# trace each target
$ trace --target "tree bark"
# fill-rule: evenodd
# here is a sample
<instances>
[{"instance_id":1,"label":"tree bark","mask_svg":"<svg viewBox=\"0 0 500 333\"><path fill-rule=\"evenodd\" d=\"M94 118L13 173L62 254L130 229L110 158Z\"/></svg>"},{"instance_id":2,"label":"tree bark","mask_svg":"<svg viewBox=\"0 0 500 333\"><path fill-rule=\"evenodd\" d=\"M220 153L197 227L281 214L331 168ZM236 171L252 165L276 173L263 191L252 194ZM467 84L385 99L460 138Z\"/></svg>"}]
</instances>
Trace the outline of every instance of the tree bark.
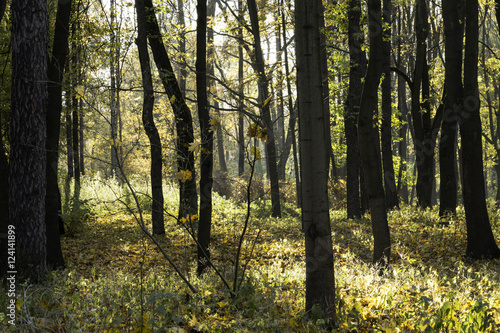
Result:
<instances>
[{"instance_id":1,"label":"tree bark","mask_svg":"<svg viewBox=\"0 0 500 333\"><path fill-rule=\"evenodd\" d=\"M267 130L266 150L268 170L271 186L271 198L272 210L271 215L274 217L281 217L280 191L276 159L276 151L274 134L270 111L268 80L265 69L265 64L261 45L259 21L257 6L255 0L248 0L248 6L254 40L254 54L255 58L254 67L258 78L259 94L261 106L260 110L263 128Z\"/></svg>"},{"instance_id":2,"label":"tree bark","mask_svg":"<svg viewBox=\"0 0 500 333\"><path fill-rule=\"evenodd\" d=\"M111 176L120 179L121 176L120 171L120 164L118 151L119 149L118 134L118 105L117 96L118 92L117 85L117 77L119 69L117 54L119 40L117 40L117 34L115 30L116 22L116 0L110 0L110 28L111 32L110 41L110 54L109 58L110 64L110 138L111 142L110 153L111 158L110 171Z\"/></svg>"},{"instance_id":3,"label":"tree bark","mask_svg":"<svg viewBox=\"0 0 500 333\"><path fill-rule=\"evenodd\" d=\"M466 0L465 52L464 65L464 97L460 129L462 149L462 183L467 230L467 244L466 255L472 259L500 258L500 251L494 238L488 216L485 197L485 190L483 168L482 137L481 133L480 104L478 84L478 16L479 6L477 0Z\"/></svg>"},{"instance_id":4,"label":"tree bark","mask_svg":"<svg viewBox=\"0 0 500 333\"><path fill-rule=\"evenodd\" d=\"M197 274L200 275L209 267L210 253L210 242L212 215L213 155L213 133L210 129L210 117L207 93L207 24L207 5L206 0L198 0L197 9L197 48L196 71L196 81L198 108L198 116L200 125L201 139L200 170L200 202L198 232L198 261Z\"/></svg>"},{"instance_id":5,"label":"tree bark","mask_svg":"<svg viewBox=\"0 0 500 333\"><path fill-rule=\"evenodd\" d=\"M361 217L360 195L360 161L358 145L357 124L362 91L362 79L365 75L366 69L366 57L365 52L360 48L364 41L363 34L360 28L361 4L360 0L350 0L348 12L348 37L350 65L348 94L345 107L344 126L347 150L346 163L347 179L346 183L347 191L347 218L357 218Z\"/></svg>"},{"instance_id":6,"label":"tree bark","mask_svg":"<svg viewBox=\"0 0 500 333\"><path fill-rule=\"evenodd\" d=\"M52 52L48 66L48 100L46 116L47 135L46 140L46 192L45 213L46 233L47 241L46 245L47 257L47 266L55 268L60 268L65 266L65 264L61 249L60 236L59 216L61 204L57 178L58 172L60 127L60 121L62 109L62 85L63 75L68 53L69 37L69 24L71 15L72 1L67 2L59 2L57 11ZM68 147L69 151L73 147Z\"/></svg>"},{"instance_id":7,"label":"tree bark","mask_svg":"<svg viewBox=\"0 0 500 333\"><path fill-rule=\"evenodd\" d=\"M463 23L463 16L460 11L464 1L446 0L443 3L443 18L445 41L445 88L444 109L439 150L440 176L440 206L439 215L443 216L450 213L455 215L457 203L457 181L456 154L458 125L457 120L459 108L463 99L462 72Z\"/></svg>"},{"instance_id":8,"label":"tree bark","mask_svg":"<svg viewBox=\"0 0 500 333\"><path fill-rule=\"evenodd\" d=\"M392 89L390 63L391 51L391 35L392 13L392 7L391 0L383 0L383 21L385 25L383 32L383 42L382 46L383 59L382 63L383 79L381 84L382 92L382 100L381 105L382 113L381 136L381 146L383 165L384 184L386 200L386 208L391 209L399 207L393 162L392 143Z\"/></svg>"},{"instance_id":9,"label":"tree bark","mask_svg":"<svg viewBox=\"0 0 500 333\"><path fill-rule=\"evenodd\" d=\"M329 161L328 148L330 144L327 140L329 136L326 132L323 96L320 56L320 34L318 22L318 0L296 0L296 13L295 20L297 67L297 75L299 110L299 125L302 190L302 219L305 236L306 258L306 313L310 312L314 305L319 305L331 326L335 325L335 284L327 186Z\"/></svg>"},{"instance_id":10,"label":"tree bark","mask_svg":"<svg viewBox=\"0 0 500 333\"><path fill-rule=\"evenodd\" d=\"M381 161L379 150L379 142L373 121L378 105L378 89L382 72L382 32L383 30L381 12L381 4L380 0L369 0L368 4L370 47L370 53L367 71L361 99L358 121L358 132L359 148L369 201L372 223L372 228L374 239L373 262L383 265L389 264L391 243L385 203L385 195L383 185Z\"/></svg>"},{"instance_id":11,"label":"tree bark","mask_svg":"<svg viewBox=\"0 0 500 333\"><path fill-rule=\"evenodd\" d=\"M195 178L194 152L188 149L190 144L194 141L192 116L189 108L186 103L176 78L168 55L164 46L156 17L154 12L154 8L151 0L144 0L147 18L147 24L148 38L156 65L163 85L172 107L176 121L177 143L177 157L178 171L188 172L189 176L183 179L179 179L180 189L179 219L197 213L198 208Z\"/></svg>"},{"instance_id":12,"label":"tree bark","mask_svg":"<svg viewBox=\"0 0 500 333\"><path fill-rule=\"evenodd\" d=\"M240 23L238 30L238 176L241 177L245 174L245 149L244 122L244 118L243 114L244 108L244 71L243 64L244 66L243 51L243 28ZM238 0L238 11L239 21L243 23L243 7L242 0Z\"/></svg>"},{"instance_id":13,"label":"tree bark","mask_svg":"<svg viewBox=\"0 0 500 333\"><path fill-rule=\"evenodd\" d=\"M153 114L155 99L154 94L152 74L147 42L147 29L145 5L143 0L136 0L135 3L137 13L138 35L136 41L139 54L139 59L141 68L143 89L143 108L142 119L145 131L148 137L150 143L151 159L150 173L152 193L152 228L153 234L159 235L165 233L163 210L164 199L162 185L162 154L161 139L155 124Z\"/></svg>"},{"instance_id":14,"label":"tree bark","mask_svg":"<svg viewBox=\"0 0 500 333\"><path fill-rule=\"evenodd\" d=\"M16 259L15 266L8 269L17 270L20 280L30 279L30 283L36 283L42 279L46 272L46 226L45 222L46 206L46 170L47 106L48 98L47 89L48 39L47 6L44 0L12 1L11 7L12 13L12 85L11 130L10 179L10 200L9 205L10 223L15 227L16 243Z\"/></svg>"}]
</instances>

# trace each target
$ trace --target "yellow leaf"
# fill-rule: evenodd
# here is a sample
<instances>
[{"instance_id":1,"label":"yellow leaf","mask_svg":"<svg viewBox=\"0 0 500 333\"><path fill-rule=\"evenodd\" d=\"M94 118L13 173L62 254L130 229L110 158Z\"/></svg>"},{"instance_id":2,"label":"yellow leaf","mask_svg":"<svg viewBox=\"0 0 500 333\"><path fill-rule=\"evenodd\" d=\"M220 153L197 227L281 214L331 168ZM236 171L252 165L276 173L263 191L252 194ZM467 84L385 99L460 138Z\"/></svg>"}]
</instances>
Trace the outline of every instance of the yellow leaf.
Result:
<instances>
[{"instance_id":1,"label":"yellow leaf","mask_svg":"<svg viewBox=\"0 0 500 333\"><path fill-rule=\"evenodd\" d=\"M197 152L199 150L200 142L195 141L195 142L190 143L188 149L188 150L192 152L195 151Z\"/></svg>"},{"instance_id":2,"label":"yellow leaf","mask_svg":"<svg viewBox=\"0 0 500 333\"><path fill-rule=\"evenodd\" d=\"M82 85L78 85L77 87L76 85L75 92L76 96L74 96L78 99L81 99L85 97L84 90L84 86Z\"/></svg>"},{"instance_id":3,"label":"yellow leaf","mask_svg":"<svg viewBox=\"0 0 500 333\"><path fill-rule=\"evenodd\" d=\"M252 155L255 159L255 160L259 160L261 159L261 155L260 152L257 147L253 146L251 146L250 151Z\"/></svg>"},{"instance_id":4,"label":"yellow leaf","mask_svg":"<svg viewBox=\"0 0 500 333\"><path fill-rule=\"evenodd\" d=\"M272 99L272 96L269 97L264 101L263 106L264 107L268 105Z\"/></svg>"},{"instance_id":5,"label":"yellow leaf","mask_svg":"<svg viewBox=\"0 0 500 333\"><path fill-rule=\"evenodd\" d=\"M174 95L169 99L171 100L169 100L172 105L176 100L176 96Z\"/></svg>"},{"instance_id":6,"label":"yellow leaf","mask_svg":"<svg viewBox=\"0 0 500 333\"><path fill-rule=\"evenodd\" d=\"M220 305L218 306L222 308L227 306L229 303L230 302L223 302L221 301L216 304Z\"/></svg>"}]
</instances>

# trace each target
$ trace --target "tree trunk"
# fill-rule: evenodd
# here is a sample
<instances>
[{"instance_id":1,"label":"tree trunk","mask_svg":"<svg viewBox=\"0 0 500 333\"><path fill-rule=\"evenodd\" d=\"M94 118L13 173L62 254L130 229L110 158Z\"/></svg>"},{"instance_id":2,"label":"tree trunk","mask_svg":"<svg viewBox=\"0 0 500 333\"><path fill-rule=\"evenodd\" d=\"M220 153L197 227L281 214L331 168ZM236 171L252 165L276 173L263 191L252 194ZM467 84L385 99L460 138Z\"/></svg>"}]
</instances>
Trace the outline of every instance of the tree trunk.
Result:
<instances>
[{"instance_id":1,"label":"tree trunk","mask_svg":"<svg viewBox=\"0 0 500 333\"><path fill-rule=\"evenodd\" d=\"M179 81L179 86L182 93L185 98L186 90L187 69L186 58L186 32L185 21L184 4L184 0L177 0L178 12L178 22L180 31L178 36L179 40L179 69L178 73Z\"/></svg>"},{"instance_id":2,"label":"tree trunk","mask_svg":"<svg viewBox=\"0 0 500 333\"><path fill-rule=\"evenodd\" d=\"M383 0L383 21L386 26L383 31L383 59L382 63L383 79L381 84L382 88L382 100L381 105L382 113L381 136L381 146L383 165L384 184L386 200L386 207L390 209L399 207L395 178L393 162L392 145L392 90L390 65L391 49L391 32L392 10L391 0Z\"/></svg>"},{"instance_id":3,"label":"tree trunk","mask_svg":"<svg viewBox=\"0 0 500 333\"><path fill-rule=\"evenodd\" d=\"M348 96L346 101L344 121L347 151L346 162L347 179L346 183L347 191L347 218L357 218L361 217L360 195L360 161L358 145L357 124L362 91L362 79L365 75L366 69L366 57L365 53L361 48L363 41L363 35L360 28L361 5L360 0L350 0L348 12L348 38L350 63Z\"/></svg>"},{"instance_id":4,"label":"tree trunk","mask_svg":"<svg viewBox=\"0 0 500 333\"><path fill-rule=\"evenodd\" d=\"M46 118L47 131L46 144L47 153L46 154L46 188L45 209L47 265L53 268L63 268L65 264L61 249L59 217L61 202L58 185L58 172L59 150L60 128L60 121L62 109L62 87L63 75L68 53L69 37L69 25L71 13L72 1L58 3L52 53L48 67L48 100ZM73 147L68 147L69 151Z\"/></svg>"},{"instance_id":5,"label":"tree trunk","mask_svg":"<svg viewBox=\"0 0 500 333\"><path fill-rule=\"evenodd\" d=\"M359 149L364 172L371 214L373 235L374 239L373 262L385 265L389 264L391 243L385 203L385 195L383 185L381 161L379 151L379 142L373 121L378 105L378 89L382 72L382 63L383 59L382 48L382 30L381 4L380 0L369 0L368 3L370 46L370 52L369 61L362 94L358 122L358 129Z\"/></svg>"},{"instance_id":6,"label":"tree trunk","mask_svg":"<svg viewBox=\"0 0 500 333\"><path fill-rule=\"evenodd\" d=\"M461 102L463 98L462 75L463 16L458 12L463 5L463 1L447 0L443 2L443 19L445 39L445 88L444 109L439 150L440 176L440 206L439 215L443 216L450 213L455 215L457 203L457 183L456 156L457 134L458 126L457 119Z\"/></svg>"},{"instance_id":7,"label":"tree trunk","mask_svg":"<svg viewBox=\"0 0 500 333\"><path fill-rule=\"evenodd\" d=\"M12 17L12 93L11 116L10 194L9 211L10 223L15 227L16 245L16 262L8 270L16 270L21 281L29 278L31 283L36 283L42 279L46 272L46 203L46 172L47 104L48 100L47 87L48 77L47 73L48 55L48 29L46 0L32 0L30 1L13 1L11 5Z\"/></svg>"},{"instance_id":8,"label":"tree trunk","mask_svg":"<svg viewBox=\"0 0 500 333\"><path fill-rule=\"evenodd\" d=\"M465 47L464 70L464 98L460 128L462 150L462 160L463 176L462 183L467 230L467 244L466 255L472 259L493 258L500 258L500 250L495 242L488 216L485 197L485 190L483 168L483 161L480 110L480 103L478 85L478 70L477 66L478 58L478 14L479 8L477 0L466 0L466 7Z\"/></svg>"},{"instance_id":9,"label":"tree trunk","mask_svg":"<svg viewBox=\"0 0 500 333\"><path fill-rule=\"evenodd\" d=\"M329 161L328 148L330 144L327 140L329 136L326 132L324 106L323 102L320 54L320 34L318 22L318 12L319 0L296 0L295 32L296 36L297 73L299 111L299 132L301 145L300 150L302 189L302 219L305 236L306 258L306 313L310 313L314 305L319 305L330 325L335 325L335 284L327 186Z\"/></svg>"},{"instance_id":10,"label":"tree trunk","mask_svg":"<svg viewBox=\"0 0 500 333\"><path fill-rule=\"evenodd\" d=\"M147 34L145 5L143 0L136 0L135 3L137 13L138 35L136 41L138 49L142 76L143 91L143 108L142 119L145 131L149 139L151 152L151 164L150 171L152 194L152 229L154 235L165 234L163 211L164 199L162 185L162 154L161 139L155 124L153 112L155 101L150 61L147 42Z\"/></svg>"},{"instance_id":11,"label":"tree trunk","mask_svg":"<svg viewBox=\"0 0 500 333\"><path fill-rule=\"evenodd\" d=\"M197 47L196 70L196 81L198 108L198 116L200 124L201 140L200 169L200 202L198 232L198 261L197 274L200 275L209 267L210 253L209 249L210 245L211 226L212 218L212 190L213 180L212 176L213 168L213 133L210 129L210 117L208 100L207 95L207 77L206 73L207 61L207 5L206 0L198 0L197 9Z\"/></svg>"},{"instance_id":12,"label":"tree trunk","mask_svg":"<svg viewBox=\"0 0 500 333\"><path fill-rule=\"evenodd\" d=\"M421 208L426 208L432 206L432 186L434 179L433 166L435 145L438 131L442 116L442 108L437 111L433 121L431 121L430 112L430 104L429 95L430 87L428 71L426 41L429 30L427 5L425 0L416 0L415 28L417 37L416 50L416 57L412 87L412 121L414 132L414 145L416 154L417 178L416 189L418 204Z\"/></svg>"},{"instance_id":13,"label":"tree trunk","mask_svg":"<svg viewBox=\"0 0 500 333\"><path fill-rule=\"evenodd\" d=\"M255 58L254 67L258 78L259 94L261 106L261 111L262 127L267 130L266 150L268 170L271 186L271 198L272 210L271 215L274 217L281 217L280 193L276 157L276 151L274 134L270 111L268 80L266 75L264 58L261 46L260 35L259 20L257 6L255 0L248 0L248 6L254 40L254 54Z\"/></svg>"},{"instance_id":14,"label":"tree trunk","mask_svg":"<svg viewBox=\"0 0 500 333\"><path fill-rule=\"evenodd\" d=\"M110 0L110 27L111 31L110 42L110 106L110 131L111 147L110 152L111 160L111 176L119 179L121 175L120 170L118 154L119 145L118 138L118 115L117 90L117 82L116 77L119 70L118 60L116 56L118 45L117 35L115 29L116 21L116 0Z\"/></svg>"},{"instance_id":15,"label":"tree trunk","mask_svg":"<svg viewBox=\"0 0 500 333\"><path fill-rule=\"evenodd\" d=\"M238 176L241 177L244 175L245 169L245 147L244 122L244 118L243 114L244 108L244 71L243 64L244 66L243 51L243 28L240 23L238 30ZM242 0L238 0L238 11L239 21L243 23L243 7Z\"/></svg>"},{"instance_id":16,"label":"tree trunk","mask_svg":"<svg viewBox=\"0 0 500 333\"><path fill-rule=\"evenodd\" d=\"M154 8L151 0L144 0L146 9L148 38L156 65L163 85L172 107L176 121L178 165L180 190L179 219L191 215L196 214L198 209L195 176L194 153L189 150L189 144L194 142L192 115L189 108L186 103L176 78L168 55L164 46L156 17L154 14Z\"/></svg>"}]
</instances>

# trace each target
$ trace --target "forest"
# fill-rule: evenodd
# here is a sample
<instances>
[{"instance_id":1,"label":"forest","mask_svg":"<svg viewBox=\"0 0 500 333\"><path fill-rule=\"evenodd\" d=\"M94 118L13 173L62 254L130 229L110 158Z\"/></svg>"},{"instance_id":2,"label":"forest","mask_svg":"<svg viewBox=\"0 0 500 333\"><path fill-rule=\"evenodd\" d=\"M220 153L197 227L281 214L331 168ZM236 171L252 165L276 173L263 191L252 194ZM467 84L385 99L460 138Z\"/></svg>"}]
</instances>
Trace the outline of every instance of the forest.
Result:
<instances>
[{"instance_id":1,"label":"forest","mask_svg":"<svg viewBox=\"0 0 500 333\"><path fill-rule=\"evenodd\" d=\"M500 332L500 0L0 0L0 282L0 332L293 332Z\"/></svg>"}]
</instances>

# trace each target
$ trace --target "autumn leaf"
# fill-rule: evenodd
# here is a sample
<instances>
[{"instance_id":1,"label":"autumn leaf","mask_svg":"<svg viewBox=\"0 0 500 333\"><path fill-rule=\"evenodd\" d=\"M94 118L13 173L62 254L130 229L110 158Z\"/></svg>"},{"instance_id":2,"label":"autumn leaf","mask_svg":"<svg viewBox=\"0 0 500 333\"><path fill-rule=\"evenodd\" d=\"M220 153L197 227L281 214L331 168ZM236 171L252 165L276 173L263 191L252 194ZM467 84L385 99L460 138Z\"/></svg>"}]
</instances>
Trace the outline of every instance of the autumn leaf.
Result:
<instances>
[{"instance_id":1,"label":"autumn leaf","mask_svg":"<svg viewBox=\"0 0 500 333\"><path fill-rule=\"evenodd\" d=\"M193 152L197 152L199 149L199 147L201 143L199 141L195 141L191 143L190 142L188 149L189 151Z\"/></svg>"},{"instance_id":2,"label":"autumn leaf","mask_svg":"<svg viewBox=\"0 0 500 333\"><path fill-rule=\"evenodd\" d=\"M268 105L272 99L272 96L271 96L267 98L264 102L262 107L264 107Z\"/></svg>"}]
</instances>

